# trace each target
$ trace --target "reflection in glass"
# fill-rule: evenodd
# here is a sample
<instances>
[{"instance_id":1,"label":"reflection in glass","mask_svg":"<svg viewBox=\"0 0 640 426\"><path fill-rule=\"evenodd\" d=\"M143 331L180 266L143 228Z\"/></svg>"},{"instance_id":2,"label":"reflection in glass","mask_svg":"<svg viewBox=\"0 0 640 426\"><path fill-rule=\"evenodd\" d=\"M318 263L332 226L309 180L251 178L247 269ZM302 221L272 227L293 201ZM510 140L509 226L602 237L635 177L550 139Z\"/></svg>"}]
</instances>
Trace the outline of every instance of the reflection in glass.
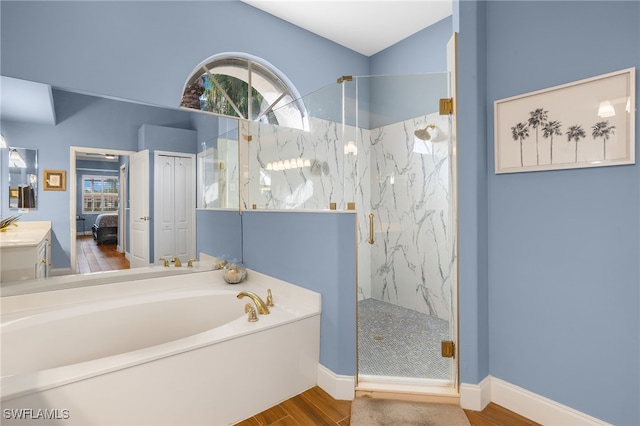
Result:
<instances>
[{"instance_id":1,"label":"reflection in glass","mask_svg":"<svg viewBox=\"0 0 640 426\"><path fill-rule=\"evenodd\" d=\"M218 127L220 133L218 137L201 143L200 151L197 156L198 160L198 174L197 178L198 194L197 207L212 209L237 209L239 205L239 191L238 142L238 130L237 121L220 117Z\"/></svg>"},{"instance_id":2,"label":"reflection in glass","mask_svg":"<svg viewBox=\"0 0 640 426\"><path fill-rule=\"evenodd\" d=\"M11 147L8 155L9 169L9 209L33 209L37 208L37 178L38 174L37 165L37 150L23 148Z\"/></svg>"}]
</instances>

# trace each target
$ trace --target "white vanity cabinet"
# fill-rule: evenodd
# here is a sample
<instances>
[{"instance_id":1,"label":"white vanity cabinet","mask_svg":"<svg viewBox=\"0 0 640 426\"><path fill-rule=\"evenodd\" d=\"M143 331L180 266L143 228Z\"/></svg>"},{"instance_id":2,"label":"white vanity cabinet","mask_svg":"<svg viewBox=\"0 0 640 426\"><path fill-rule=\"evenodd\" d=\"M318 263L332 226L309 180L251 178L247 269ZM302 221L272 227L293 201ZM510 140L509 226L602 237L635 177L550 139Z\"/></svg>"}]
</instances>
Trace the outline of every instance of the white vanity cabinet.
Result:
<instances>
[{"instance_id":1,"label":"white vanity cabinet","mask_svg":"<svg viewBox=\"0 0 640 426\"><path fill-rule=\"evenodd\" d=\"M19 221L17 227L11 227L4 232L0 232L0 282L6 282L48 277L51 263L50 257L51 247L51 221Z\"/></svg>"}]
</instances>

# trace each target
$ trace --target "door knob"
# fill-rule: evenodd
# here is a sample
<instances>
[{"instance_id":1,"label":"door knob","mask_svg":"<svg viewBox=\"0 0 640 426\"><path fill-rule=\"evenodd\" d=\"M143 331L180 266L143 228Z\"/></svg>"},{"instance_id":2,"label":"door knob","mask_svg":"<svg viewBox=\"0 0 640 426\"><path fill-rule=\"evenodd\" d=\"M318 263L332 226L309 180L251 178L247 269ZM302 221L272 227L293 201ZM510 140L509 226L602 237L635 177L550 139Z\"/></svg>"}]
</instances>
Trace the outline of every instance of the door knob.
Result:
<instances>
[{"instance_id":1,"label":"door knob","mask_svg":"<svg viewBox=\"0 0 640 426\"><path fill-rule=\"evenodd\" d=\"M143 216L145 217L141 217L140 220L147 221L149 221L151 218L148 216Z\"/></svg>"}]
</instances>

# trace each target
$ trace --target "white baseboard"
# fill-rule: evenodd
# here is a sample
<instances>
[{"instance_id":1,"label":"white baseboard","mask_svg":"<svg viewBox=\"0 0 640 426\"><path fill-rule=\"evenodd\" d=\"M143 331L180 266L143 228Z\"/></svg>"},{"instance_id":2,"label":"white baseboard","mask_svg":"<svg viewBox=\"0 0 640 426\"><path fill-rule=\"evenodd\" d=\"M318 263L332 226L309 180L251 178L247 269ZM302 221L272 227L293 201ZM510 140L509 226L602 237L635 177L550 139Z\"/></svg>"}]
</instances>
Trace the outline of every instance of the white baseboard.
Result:
<instances>
[{"instance_id":1,"label":"white baseboard","mask_svg":"<svg viewBox=\"0 0 640 426\"><path fill-rule=\"evenodd\" d=\"M462 408L481 411L489 402L493 402L512 411L540 424L565 426L576 425L608 425L610 424L537 394L492 376L488 376L478 384L461 384L460 388Z\"/></svg>"},{"instance_id":2,"label":"white baseboard","mask_svg":"<svg viewBox=\"0 0 640 426\"><path fill-rule=\"evenodd\" d=\"M335 400L353 400L355 396L355 376L338 375L322 365L318 363L317 376L317 385L332 396Z\"/></svg>"},{"instance_id":3,"label":"white baseboard","mask_svg":"<svg viewBox=\"0 0 640 426\"><path fill-rule=\"evenodd\" d=\"M479 384L475 385L462 383L460 386L460 405L463 409L467 409L477 411L482 411L491 400L491 376L487 376Z\"/></svg>"}]
</instances>

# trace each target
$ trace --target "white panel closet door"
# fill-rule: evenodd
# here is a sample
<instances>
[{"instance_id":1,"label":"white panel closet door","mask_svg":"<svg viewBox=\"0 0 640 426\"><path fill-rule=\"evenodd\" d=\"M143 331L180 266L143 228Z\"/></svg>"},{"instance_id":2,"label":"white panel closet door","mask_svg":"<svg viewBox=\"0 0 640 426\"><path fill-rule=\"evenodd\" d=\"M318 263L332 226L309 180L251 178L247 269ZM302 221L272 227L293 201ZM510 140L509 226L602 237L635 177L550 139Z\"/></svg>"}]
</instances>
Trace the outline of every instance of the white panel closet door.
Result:
<instances>
[{"instance_id":1,"label":"white panel closet door","mask_svg":"<svg viewBox=\"0 0 640 426\"><path fill-rule=\"evenodd\" d=\"M192 233L191 230L192 223L191 219L192 211L193 187L191 186L193 171L191 158L175 158L174 173L174 235L175 237L174 244L176 255L182 259L187 259L193 257L191 250L192 243L191 238Z\"/></svg>"},{"instance_id":2,"label":"white panel closet door","mask_svg":"<svg viewBox=\"0 0 640 426\"><path fill-rule=\"evenodd\" d=\"M157 218L155 224L155 243L156 259L163 258L169 260L177 257L183 262L195 257L195 187L194 156L183 157L178 154L156 154L155 173L155 214Z\"/></svg>"},{"instance_id":3,"label":"white panel closet door","mask_svg":"<svg viewBox=\"0 0 640 426\"><path fill-rule=\"evenodd\" d=\"M175 232L173 207L175 190L174 187L174 169L175 159L172 157L161 155L156 163L155 197L156 209L158 212L156 215L156 226L158 230L155 234L156 242L156 258L162 258L170 260L178 255L174 251L174 232Z\"/></svg>"}]
</instances>

